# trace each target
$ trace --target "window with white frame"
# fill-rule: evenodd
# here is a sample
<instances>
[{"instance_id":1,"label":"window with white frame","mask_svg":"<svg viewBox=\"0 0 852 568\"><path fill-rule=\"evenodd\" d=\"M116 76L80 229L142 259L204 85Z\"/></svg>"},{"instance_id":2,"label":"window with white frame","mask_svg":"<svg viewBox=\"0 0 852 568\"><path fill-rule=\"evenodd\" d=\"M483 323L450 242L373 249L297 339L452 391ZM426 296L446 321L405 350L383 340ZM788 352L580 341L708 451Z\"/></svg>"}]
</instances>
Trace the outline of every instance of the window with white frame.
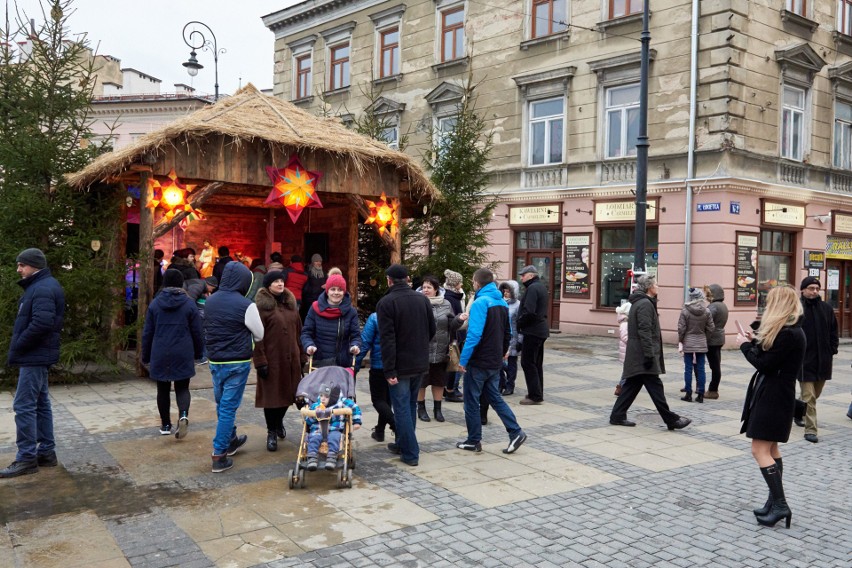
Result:
<instances>
[{"instance_id":1,"label":"window with white frame","mask_svg":"<svg viewBox=\"0 0 852 568\"><path fill-rule=\"evenodd\" d=\"M852 35L852 0L838 0L837 27L840 32L846 35Z\"/></svg>"},{"instance_id":2,"label":"window with white frame","mask_svg":"<svg viewBox=\"0 0 852 568\"><path fill-rule=\"evenodd\" d=\"M399 74L400 42L400 34L398 25L391 28L379 31L379 78L390 77Z\"/></svg>"},{"instance_id":3,"label":"window with white frame","mask_svg":"<svg viewBox=\"0 0 852 568\"><path fill-rule=\"evenodd\" d=\"M806 17L807 1L805 0L786 0L786 10L797 14L801 16Z\"/></svg>"},{"instance_id":4,"label":"window with white frame","mask_svg":"<svg viewBox=\"0 0 852 568\"><path fill-rule=\"evenodd\" d=\"M565 31L567 28L567 0L532 0L532 21L531 38L534 39L543 37Z\"/></svg>"},{"instance_id":5,"label":"window with white frame","mask_svg":"<svg viewBox=\"0 0 852 568\"><path fill-rule=\"evenodd\" d=\"M609 0L609 18L611 19L643 12L644 4L643 0Z\"/></svg>"},{"instance_id":6,"label":"window with white frame","mask_svg":"<svg viewBox=\"0 0 852 568\"><path fill-rule=\"evenodd\" d=\"M833 162L835 167L848 170L852 170L852 103L837 101L835 103L834 141Z\"/></svg>"},{"instance_id":7,"label":"window with white frame","mask_svg":"<svg viewBox=\"0 0 852 568\"><path fill-rule=\"evenodd\" d=\"M317 38L317 35L311 35L296 40L288 44L292 57L292 89L291 93L293 100L305 99L311 96L313 88L313 48Z\"/></svg>"},{"instance_id":8,"label":"window with white frame","mask_svg":"<svg viewBox=\"0 0 852 568\"><path fill-rule=\"evenodd\" d=\"M297 100L310 96L311 92L312 78L312 54L308 53L295 58L295 73L296 77L295 96Z\"/></svg>"},{"instance_id":9,"label":"window with white frame","mask_svg":"<svg viewBox=\"0 0 852 568\"><path fill-rule=\"evenodd\" d=\"M439 11L440 33L440 62L448 62L465 57L465 13L464 4L440 9Z\"/></svg>"},{"instance_id":10,"label":"window with white frame","mask_svg":"<svg viewBox=\"0 0 852 568\"><path fill-rule=\"evenodd\" d=\"M444 151L450 143L450 137L456 127L458 120L458 116L454 115L453 116L441 117L437 119L436 138L437 136L436 147L440 153L443 153Z\"/></svg>"},{"instance_id":11,"label":"window with white frame","mask_svg":"<svg viewBox=\"0 0 852 568\"><path fill-rule=\"evenodd\" d=\"M783 90L783 102L781 126L781 157L802 162L804 134L806 93L805 89L784 85Z\"/></svg>"},{"instance_id":12,"label":"window with white frame","mask_svg":"<svg viewBox=\"0 0 852 568\"><path fill-rule=\"evenodd\" d=\"M329 90L335 90L344 88L350 86L350 44L348 42L329 47Z\"/></svg>"},{"instance_id":13,"label":"window with white frame","mask_svg":"<svg viewBox=\"0 0 852 568\"><path fill-rule=\"evenodd\" d=\"M529 165L545 165L562 163L563 159L564 131L564 113L565 101L563 97L531 102L529 112Z\"/></svg>"},{"instance_id":14,"label":"window with white frame","mask_svg":"<svg viewBox=\"0 0 852 568\"><path fill-rule=\"evenodd\" d=\"M620 158L636 155L636 145L639 132L639 83L605 88L605 158Z\"/></svg>"},{"instance_id":15,"label":"window with white frame","mask_svg":"<svg viewBox=\"0 0 852 568\"><path fill-rule=\"evenodd\" d=\"M385 141L391 149L399 149L399 127L395 125L392 126L387 126L383 128L380 134L381 139Z\"/></svg>"}]
</instances>

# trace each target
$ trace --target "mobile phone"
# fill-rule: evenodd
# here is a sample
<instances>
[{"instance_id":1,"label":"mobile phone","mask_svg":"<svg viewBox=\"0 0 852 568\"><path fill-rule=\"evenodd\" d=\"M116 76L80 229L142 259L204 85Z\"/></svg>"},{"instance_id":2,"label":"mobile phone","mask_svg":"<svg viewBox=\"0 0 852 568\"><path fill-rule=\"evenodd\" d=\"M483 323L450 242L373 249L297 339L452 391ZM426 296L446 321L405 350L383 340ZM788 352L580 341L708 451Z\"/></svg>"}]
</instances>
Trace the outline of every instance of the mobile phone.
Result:
<instances>
[{"instance_id":1,"label":"mobile phone","mask_svg":"<svg viewBox=\"0 0 852 568\"><path fill-rule=\"evenodd\" d=\"M745 337L749 337L750 334L738 320L736 320L735 323L739 333Z\"/></svg>"}]
</instances>

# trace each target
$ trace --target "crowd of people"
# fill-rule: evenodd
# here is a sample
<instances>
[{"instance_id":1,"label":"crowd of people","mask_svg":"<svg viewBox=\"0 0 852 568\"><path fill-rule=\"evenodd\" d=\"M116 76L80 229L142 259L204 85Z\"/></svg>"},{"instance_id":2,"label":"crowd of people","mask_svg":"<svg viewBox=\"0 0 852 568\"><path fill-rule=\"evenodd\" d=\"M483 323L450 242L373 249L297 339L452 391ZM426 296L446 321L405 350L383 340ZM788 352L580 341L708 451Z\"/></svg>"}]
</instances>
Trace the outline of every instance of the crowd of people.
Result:
<instances>
[{"instance_id":1,"label":"crowd of people","mask_svg":"<svg viewBox=\"0 0 852 568\"><path fill-rule=\"evenodd\" d=\"M156 387L161 434L183 439L189 430L190 382L198 365L209 363L218 418L212 446L212 472L228 471L248 436L239 434L234 421L253 365L258 378L254 407L262 409L267 429L266 450L274 452L285 435L284 420L310 357L313 367L335 366L350 368L356 375L369 355L369 393L378 419L370 437L384 443L387 427L394 437L386 448L409 466L419 465L416 421L431 421L426 405L427 390L433 398L432 418L443 423L442 401L463 402L467 436L455 447L479 453L488 409L493 408L508 434L507 455L515 452L528 439L504 397L514 395L519 357L528 392L521 405L539 405L544 402L543 347L550 333L546 313L549 295L533 264L519 271L524 293L514 280L498 284L492 271L484 267L473 272L471 295L464 293L462 275L446 269L443 284L434 275L424 275L416 288L406 267L395 263L386 270L388 290L362 329L344 277L338 268L324 272L322 256L314 254L307 269L295 254L286 268L277 252L266 266L239 253L231 258L227 247L220 247L214 264L209 240L197 260L193 248L176 250L166 270L155 270L160 287L147 311L142 337L141 359ZM754 510L758 523L772 527L783 518L789 528L792 516L784 494L779 444L788 441L798 406L808 442L818 443L816 401L829 379L839 340L833 309L820 298L821 282L811 275L802 281L799 294L789 285L771 289L760 318L747 329L740 325L736 340L747 361L756 368L745 397L742 433L752 439L752 453L770 491L765 506ZM22 295L9 348L8 364L20 368L14 403L18 450L14 463L0 471L0 478L17 477L57 464L47 377L49 367L58 362L65 303L63 289L51 275L45 255L39 249L25 249L16 259ZM657 303L658 286L655 276L641 275L626 302L616 309L623 369L609 421L611 425L633 427L626 414L643 386L669 430L682 430L692 422L669 409L660 376L666 372ZM690 287L678 323L678 349L684 361L684 402L719 399L721 350L729 314L721 286L713 284L702 289ZM353 409L356 430L361 424L361 413L354 401L329 389L312 406L344 405ZM325 468L334 469L341 427L333 426ZM309 436L307 470L316 470L316 436ZM174 389L178 421L172 422L170 396ZM705 361L711 365L711 382L706 386ZM802 401L795 399L798 380ZM457 362L450 354L458 347Z\"/></svg>"}]
</instances>

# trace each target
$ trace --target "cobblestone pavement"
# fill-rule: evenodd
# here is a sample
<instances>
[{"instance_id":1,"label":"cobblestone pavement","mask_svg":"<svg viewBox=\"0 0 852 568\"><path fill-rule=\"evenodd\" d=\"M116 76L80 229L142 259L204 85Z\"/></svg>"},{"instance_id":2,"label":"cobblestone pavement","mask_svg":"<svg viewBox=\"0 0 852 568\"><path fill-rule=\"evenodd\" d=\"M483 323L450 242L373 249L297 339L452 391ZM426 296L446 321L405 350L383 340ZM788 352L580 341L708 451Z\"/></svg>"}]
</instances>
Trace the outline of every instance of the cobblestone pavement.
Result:
<instances>
[{"instance_id":1,"label":"cobblestone pavement","mask_svg":"<svg viewBox=\"0 0 852 568\"><path fill-rule=\"evenodd\" d=\"M293 466L300 424L294 411L285 418L289 435L275 454L266 451L262 413L253 407L254 387L249 386L237 423L250 436L230 472L211 474L209 454L215 422L209 374L204 367L194 380L190 433L185 440L159 436L154 384L134 378L52 388L60 468L43 468L38 474L0 482L0 567L185 567L393 566L774 567L852 567L852 420L846 417L852 383L852 345L841 345L834 376L819 399L820 443L804 442L802 429L794 426L790 443L783 445L785 490L794 515L792 529L758 527L750 509L763 504L767 491L740 429L739 417L750 368L738 351L724 351L721 398L700 404L679 401L683 364L669 346L665 381L670 407L694 422L684 431L668 432L644 392L629 413L637 428L611 427L607 421L620 368L613 338L557 336L546 343L544 406L519 406L524 378L509 401L530 439L514 456L502 455L508 437L493 412L485 429L481 455L453 449L465 433L461 404L443 403L447 423L418 423L422 452L419 468L404 466L368 435L375 421L364 380L358 385L366 427L355 433L357 466L353 489L336 490L336 476L324 471L308 474L306 489L288 490L285 472ZM0 464L14 460L14 418L9 391L0 393Z\"/></svg>"}]
</instances>

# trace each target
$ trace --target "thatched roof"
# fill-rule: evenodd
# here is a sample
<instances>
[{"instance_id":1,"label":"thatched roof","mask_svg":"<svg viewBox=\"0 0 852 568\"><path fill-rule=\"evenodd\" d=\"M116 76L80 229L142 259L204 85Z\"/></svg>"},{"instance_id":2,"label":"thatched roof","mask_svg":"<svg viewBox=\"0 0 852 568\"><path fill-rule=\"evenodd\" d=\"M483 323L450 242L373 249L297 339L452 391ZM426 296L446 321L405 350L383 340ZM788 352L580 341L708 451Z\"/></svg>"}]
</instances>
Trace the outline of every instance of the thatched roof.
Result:
<instances>
[{"instance_id":1,"label":"thatched roof","mask_svg":"<svg viewBox=\"0 0 852 568\"><path fill-rule=\"evenodd\" d=\"M194 112L140 138L132 144L99 157L81 171L66 176L71 187L80 188L118 176L135 164L141 163L144 156L165 148L200 140L211 135L229 136L237 143L262 140L293 150L331 153L357 172L364 172L368 166L389 166L395 168L400 177L408 180L409 190L414 196L436 197L438 193L421 167L407 154L391 149L385 144L347 129L338 119L317 117L283 100L263 94L250 83L232 96Z\"/></svg>"}]
</instances>

